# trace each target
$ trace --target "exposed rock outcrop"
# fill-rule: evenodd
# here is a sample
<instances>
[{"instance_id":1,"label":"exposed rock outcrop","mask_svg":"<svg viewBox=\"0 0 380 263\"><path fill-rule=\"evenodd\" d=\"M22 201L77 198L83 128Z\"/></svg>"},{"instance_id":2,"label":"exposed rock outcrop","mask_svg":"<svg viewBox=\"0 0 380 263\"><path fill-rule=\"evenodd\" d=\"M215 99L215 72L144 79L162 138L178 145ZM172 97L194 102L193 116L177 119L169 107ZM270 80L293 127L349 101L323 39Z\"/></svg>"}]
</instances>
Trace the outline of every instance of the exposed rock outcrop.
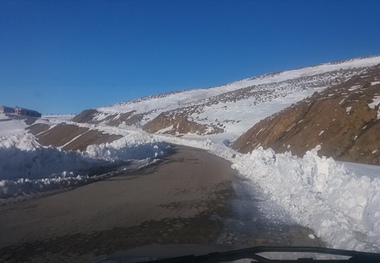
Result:
<instances>
[{"instance_id":1,"label":"exposed rock outcrop","mask_svg":"<svg viewBox=\"0 0 380 263\"><path fill-rule=\"evenodd\" d=\"M123 136L107 134L97 130L91 130L88 128L83 127L79 127L76 125L62 123L52 127L46 124L34 124L28 128L29 132L33 134L41 145L47 146L62 147L62 150L78 150L82 151L86 150L87 146L93 144L109 143L122 137Z\"/></svg>"},{"instance_id":2,"label":"exposed rock outcrop","mask_svg":"<svg viewBox=\"0 0 380 263\"><path fill-rule=\"evenodd\" d=\"M75 116L72 120L72 121L80 123L92 123L95 121L94 119L96 115L100 113L95 109L88 109L83 111L79 114Z\"/></svg>"},{"instance_id":3,"label":"exposed rock outcrop","mask_svg":"<svg viewBox=\"0 0 380 263\"><path fill-rule=\"evenodd\" d=\"M213 124L209 125L205 124L200 124L196 122L189 119L186 115L182 114L175 113L169 114L161 113L161 114L143 126L143 129L150 133L154 133L159 132L165 134L179 135L180 134L188 134L188 133L204 135L219 133L224 132L223 128Z\"/></svg>"},{"instance_id":4,"label":"exposed rock outcrop","mask_svg":"<svg viewBox=\"0 0 380 263\"><path fill-rule=\"evenodd\" d=\"M342 83L352 76L359 75L380 62L380 57L375 56L319 65L281 72L271 73L246 79L215 87L174 92L150 96L135 100L84 111L73 119L75 122L106 125L120 127L131 126L135 128L143 128L149 132L153 132L183 135L189 133L208 136L213 133L228 133L229 139L234 138L260 119L270 115L287 106L292 102L296 102L315 91L319 91L329 86ZM267 106L272 102L277 103L283 99L284 103L279 108ZM259 113L261 117L255 117Z\"/></svg>"},{"instance_id":5,"label":"exposed rock outcrop","mask_svg":"<svg viewBox=\"0 0 380 263\"><path fill-rule=\"evenodd\" d=\"M128 125L130 126L135 125L142 120L144 114L135 114L136 111L132 111L121 113L105 114L100 112L95 109L88 109L90 110L85 110L73 118L72 121L80 123L98 124L102 122L107 125L112 126L118 126L121 124Z\"/></svg>"},{"instance_id":6,"label":"exposed rock outcrop","mask_svg":"<svg viewBox=\"0 0 380 263\"><path fill-rule=\"evenodd\" d=\"M319 154L340 160L374 164L380 164L380 112L379 108L380 100L380 68L376 67L369 72L353 77L341 84L326 89L320 93L315 93L310 97L278 113L259 122L234 142L233 147L239 151L245 153L249 152L258 147L271 148L278 152L290 151L294 154L301 156L318 145L322 146Z\"/></svg>"}]
</instances>

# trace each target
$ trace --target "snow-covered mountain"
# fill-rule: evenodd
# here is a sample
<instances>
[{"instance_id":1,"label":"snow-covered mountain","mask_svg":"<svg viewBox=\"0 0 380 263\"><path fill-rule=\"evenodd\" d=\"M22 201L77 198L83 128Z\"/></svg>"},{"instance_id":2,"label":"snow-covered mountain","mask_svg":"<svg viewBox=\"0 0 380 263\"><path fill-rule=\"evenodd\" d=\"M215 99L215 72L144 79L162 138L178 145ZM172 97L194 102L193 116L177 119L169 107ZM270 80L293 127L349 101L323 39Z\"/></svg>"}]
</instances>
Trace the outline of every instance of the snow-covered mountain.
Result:
<instances>
[{"instance_id":1,"label":"snow-covered mountain","mask_svg":"<svg viewBox=\"0 0 380 263\"><path fill-rule=\"evenodd\" d=\"M119 164L134 164L139 168L167 154L170 142L204 149L229 161L248 185L246 195L253 200L259 196L261 201L258 208L270 221L284 223L289 221L309 227L330 247L380 252L380 166L336 162L331 158L318 156L318 148L326 155L324 145L335 145L335 134L352 143L351 149L356 151L358 144L367 144L369 152L379 150L379 94L380 81L378 76L380 56L376 56L263 75L213 88L182 91L147 97L137 100L84 111L75 117L44 117L40 119L20 118L0 113L0 206L8 204L41 192L74 187L104 178L104 168L124 168ZM279 147L276 151L292 150L301 156L294 156L290 152L276 153L271 149L262 149L264 139L274 139ZM304 129L314 133L313 140L305 137L297 147L293 142L305 125L306 120L311 127ZM236 141L242 142L240 153L226 146L244 133L250 135ZM296 151L303 145L322 145L303 154ZM297 112L312 112L309 118L297 118ZM265 135L260 144L254 144L256 134ZM276 127L277 123L283 123L283 129ZM255 218L247 217L247 221L255 222ZM241 204L242 209L250 209L245 204ZM319 105L314 111L311 105ZM253 126L254 133L247 132ZM287 143L280 143L282 138ZM331 121L321 123L325 119Z\"/></svg>"},{"instance_id":2,"label":"snow-covered mountain","mask_svg":"<svg viewBox=\"0 0 380 263\"><path fill-rule=\"evenodd\" d=\"M209 88L181 91L146 97L134 101L122 102L117 104L84 111L72 120L81 123L97 124L121 127L141 127L148 132L188 136L205 135L214 139L233 140L245 132L260 120L282 110L290 105L303 99L332 85L339 84L354 76L365 73L368 69L380 63L380 56L361 58L286 71L268 74L246 79L221 86Z\"/></svg>"},{"instance_id":3,"label":"snow-covered mountain","mask_svg":"<svg viewBox=\"0 0 380 263\"><path fill-rule=\"evenodd\" d=\"M271 148L277 152L284 152L289 151L300 156L319 145L321 146L320 154L331 157L338 160L358 162L372 164L380 164L380 66L375 66L369 70L350 79L338 85L334 85L299 102L257 123L234 143L233 147L239 151L247 153L260 146Z\"/></svg>"},{"instance_id":4,"label":"snow-covered mountain","mask_svg":"<svg viewBox=\"0 0 380 263\"><path fill-rule=\"evenodd\" d=\"M155 161L155 159L165 155L168 149L166 144L140 132L128 130L120 131L116 134L99 129L67 123L74 116L65 116L37 118L10 114L0 114L0 207L10 202L17 201L19 196L29 196L43 192L75 187L107 177L107 172L116 170L128 162L128 169L143 166Z\"/></svg>"},{"instance_id":5,"label":"snow-covered mountain","mask_svg":"<svg viewBox=\"0 0 380 263\"><path fill-rule=\"evenodd\" d=\"M91 144L109 143L122 137L124 130L143 130L149 133L180 136L186 138L202 140L208 138L215 142L223 143L227 145L235 141L234 148L246 153L260 146L271 147L278 152L290 150L295 154L302 156L317 145L322 145L321 154L343 160L376 164L380 163L378 146L370 141L377 136L359 136L371 128L374 135L377 127L368 126L368 113L375 114L378 108L377 73L376 69L380 63L380 56L373 57L361 58L268 74L235 82L218 87L180 91L145 97L140 99L84 111L73 118L71 122L63 122L37 123L27 127L42 145L59 147L65 150L78 150L83 151ZM295 121L295 113L309 112L309 106L313 106L315 111L317 103L321 109L308 116L315 125L309 125L307 129L303 130L305 123L299 115ZM276 127L267 118L282 112L274 121L279 120ZM294 106L303 101L306 107L296 112ZM346 114L346 107L353 107L352 114ZM286 123L286 128L277 127L282 123ZM359 99L363 107L355 106ZM362 93L369 87L373 92ZM358 115L360 107L365 109ZM328 118L332 114L335 118ZM289 134L293 134L290 141ZM302 131L302 137L298 131ZM287 111L281 112L289 107ZM347 98L345 102L340 102Z\"/></svg>"}]
</instances>

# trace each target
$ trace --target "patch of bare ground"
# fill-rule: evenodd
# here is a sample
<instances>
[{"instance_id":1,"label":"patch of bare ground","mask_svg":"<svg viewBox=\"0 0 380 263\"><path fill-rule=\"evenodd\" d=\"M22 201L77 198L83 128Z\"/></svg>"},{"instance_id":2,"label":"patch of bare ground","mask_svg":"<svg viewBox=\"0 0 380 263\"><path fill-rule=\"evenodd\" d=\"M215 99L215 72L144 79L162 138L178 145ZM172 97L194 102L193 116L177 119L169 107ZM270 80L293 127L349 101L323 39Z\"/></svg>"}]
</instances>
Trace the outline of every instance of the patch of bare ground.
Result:
<instances>
[{"instance_id":1,"label":"patch of bare ground","mask_svg":"<svg viewBox=\"0 0 380 263\"><path fill-rule=\"evenodd\" d=\"M83 127L76 126L78 125L61 123L53 127L46 124L36 124L29 127L29 132L36 136L39 143L46 146L62 147L63 150L78 150L82 151L86 149L88 145L94 144L109 143L122 137L121 135L117 135L107 134L100 131L95 130L91 130L87 128Z\"/></svg>"},{"instance_id":2,"label":"patch of bare ground","mask_svg":"<svg viewBox=\"0 0 380 263\"><path fill-rule=\"evenodd\" d=\"M291 93L316 87L323 87L341 83L348 78L361 73L365 72L366 68L350 68L346 69L335 70L318 74L301 76L297 78L271 83L265 83L237 89L209 97L202 96L193 100L189 97L187 102L182 102L178 99L177 104L173 105L175 109L169 111L167 106L162 107L157 103L157 108L138 113L134 110L123 112L123 106L131 106L134 104L138 105L140 102L163 98L169 95L184 92L179 91L150 96L131 101L119 103L113 106L120 109L120 113L110 112L105 108L85 110L72 120L76 122L95 124L101 123L112 126L126 125L140 127L141 122L146 123L146 128L155 132L159 131L163 133L181 135L189 133L204 135L224 132L225 124L229 122L238 122L243 121L238 119L234 120L221 120L217 123L213 123L213 119L202 116L205 110L220 103L239 103L239 101L250 99L253 105L285 97ZM272 73L260 76L251 79L260 79L276 75L279 73ZM227 110L226 104L224 109Z\"/></svg>"},{"instance_id":3,"label":"patch of bare ground","mask_svg":"<svg viewBox=\"0 0 380 263\"><path fill-rule=\"evenodd\" d=\"M101 118L97 119L97 116L99 116L100 112L95 109L91 109L89 110L85 110L80 113L73 118L72 121L80 123L98 124L102 122L107 125L112 126L119 126L120 124L124 124L130 126L135 125L140 122L143 118L145 114L136 114L136 111L132 111L123 113L116 114L116 113L112 114L108 114L105 116Z\"/></svg>"},{"instance_id":4,"label":"patch of bare ground","mask_svg":"<svg viewBox=\"0 0 380 263\"><path fill-rule=\"evenodd\" d=\"M164 134L170 134L174 135L179 134L186 134L188 133L206 135L211 134L215 134L224 132L224 129L212 124L209 125L205 124L201 124L194 121L190 120L186 114L182 114L174 112L164 112L143 126L143 129L148 132L153 133L163 131Z\"/></svg>"},{"instance_id":5,"label":"patch of bare ground","mask_svg":"<svg viewBox=\"0 0 380 263\"><path fill-rule=\"evenodd\" d=\"M321 147L320 154L325 156L332 157L339 160L372 164L380 164L380 117L379 103L373 103L380 95L380 70L378 66L369 71L354 77L343 83L326 89L320 93L315 93L310 97L278 113L259 122L234 142L233 148L245 154L260 146L273 149L279 153L289 151L299 156L303 156L305 152L314 148L319 144Z\"/></svg>"},{"instance_id":6,"label":"patch of bare ground","mask_svg":"<svg viewBox=\"0 0 380 263\"><path fill-rule=\"evenodd\" d=\"M72 120L73 122L84 123L92 123L94 121L94 117L100 113L97 110L93 109L88 109L90 110L85 110L83 111L79 114L75 116Z\"/></svg>"},{"instance_id":7,"label":"patch of bare ground","mask_svg":"<svg viewBox=\"0 0 380 263\"><path fill-rule=\"evenodd\" d=\"M31 133L36 136L41 133L49 129L50 127L50 125L41 123L36 123L38 124L34 124L26 128L26 130L27 130Z\"/></svg>"}]
</instances>

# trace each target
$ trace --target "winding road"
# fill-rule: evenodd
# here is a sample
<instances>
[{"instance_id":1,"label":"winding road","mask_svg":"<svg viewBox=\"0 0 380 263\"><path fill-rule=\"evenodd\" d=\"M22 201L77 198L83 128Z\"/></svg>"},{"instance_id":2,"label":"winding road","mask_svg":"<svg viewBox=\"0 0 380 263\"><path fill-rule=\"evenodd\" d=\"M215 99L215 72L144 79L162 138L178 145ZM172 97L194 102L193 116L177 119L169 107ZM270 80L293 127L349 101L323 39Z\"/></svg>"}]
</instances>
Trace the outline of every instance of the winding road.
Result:
<instances>
[{"instance_id":1,"label":"winding road","mask_svg":"<svg viewBox=\"0 0 380 263\"><path fill-rule=\"evenodd\" d=\"M121 250L152 244L192 244L239 243L243 245L259 245L266 244L261 237L251 234L243 240L237 240L233 229L226 230L225 225L226 219L239 218L239 211L234 211L233 204L239 198L234 191L234 184L239 183L236 171L232 169L230 163L205 151L188 147L173 145L173 153L158 165L133 172L121 173L116 176L57 194L14 204L1 208L0 213L0 262L88 262L102 255L109 255ZM308 240L309 230L297 231L302 237L293 240ZM272 243L277 244L275 239Z\"/></svg>"}]
</instances>

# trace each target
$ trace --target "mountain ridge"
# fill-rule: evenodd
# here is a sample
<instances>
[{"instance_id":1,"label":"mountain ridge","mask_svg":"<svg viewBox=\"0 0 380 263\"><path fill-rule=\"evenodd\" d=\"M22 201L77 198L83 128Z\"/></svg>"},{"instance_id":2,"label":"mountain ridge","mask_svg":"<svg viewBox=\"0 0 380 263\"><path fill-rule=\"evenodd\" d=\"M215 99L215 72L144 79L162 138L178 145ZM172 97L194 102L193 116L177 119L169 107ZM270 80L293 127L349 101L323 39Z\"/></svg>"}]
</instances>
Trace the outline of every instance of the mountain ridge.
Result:
<instances>
[{"instance_id":1,"label":"mountain ridge","mask_svg":"<svg viewBox=\"0 0 380 263\"><path fill-rule=\"evenodd\" d=\"M214 87L164 93L130 101L118 103L114 105L87 110L76 116L73 120L80 123L86 123L130 127L143 127L146 131L176 135L184 135L190 133L197 135L225 134L232 130L236 130L231 123L240 123L239 131L228 134L229 139L235 139L248 129L254 123L278 111L277 109L265 109L266 114L260 114L259 119L246 116L257 112L250 107L262 103L289 98L289 105L283 105L280 110L310 95L314 92L343 81L352 76L363 73L366 68L380 63L380 56L352 59L341 62L333 62L297 69L266 74L245 79ZM225 119L225 114L214 114L218 112L238 111L238 104L246 111L242 113ZM196 126L200 129L177 129L176 127L185 125ZM170 125L174 128L169 129Z\"/></svg>"},{"instance_id":2,"label":"mountain ridge","mask_svg":"<svg viewBox=\"0 0 380 263\"><path fill-rule=\"evenodd\" d=\"M148 96L130 101L117 103L113 105L85 110L73 118L69 125L77 125L80 130L88 131L82 127L100 130L93 134L87 132L86 136L79 136L81 143L73 141L69 144L62 144L69 150L71 145L76 145L75 150L85 149L89 142L95 143L108 142L119 137L123 133L118 131L133 129L142 130L151 133L185 137L191 139L201 140L206 139L227 145L234 141L233 147L238 150L244 152L244 144L253 146L248 151L260 146L271 147L271 145L263 143L257 144L251 142L252 136L240 139L245 134L256 125L264 120L269 125L269 121L277 114L309 98L313 98L332 87L343 85L358 76L363 76L380 65L380 56L351 59L340 62L333 62L297 69L266 74L215 87L170 92ZM35 136L42 142L49 141L57 129L52 130L53 127L44 127L44 132L39 133ZM292 115L292 111L288 109L289 113L280 117L289 124L287 129L296 124L295 120L299 121L299 117ZM372 159L368 161L357 158L357 154L344 160L352 160L360 162L375 163ZM320 153L329 156L336 156L336 154L327 152L323 146ZM260 138L261 143L271 137L270 131L264 136ZM301 155L306 151L298 151L297 146L292 145L295 154ZM274 147L279 152L287 149ZM108 139L113 133L119 136ZM103 132L102 128L107 128L107 132ZM285 136L280 133L276 137ZM350 92L348 87L344 92ZM44 135L51 137L43 139ZM321 118L315 114L314 118ZM364 104L369 105L373 101Z\"/></svg>"},{"instance_id":3,"label":"mountain ridge","mask_svg":"<svg viewBox=\"0 0 380 263\"><path fill-rule=\"evenodd\" d=\"M257 123L235 141L232 147L241 152L246 153L258 147L271 148L275 151L281 153L288 151L302 157L306 152L318 146L320 150L320 154L344 161L351 161L370 164L380 164L380 64L364 74L355 76L340 84L332 86L301 101Z\"/></svg>"}]
</instances>

